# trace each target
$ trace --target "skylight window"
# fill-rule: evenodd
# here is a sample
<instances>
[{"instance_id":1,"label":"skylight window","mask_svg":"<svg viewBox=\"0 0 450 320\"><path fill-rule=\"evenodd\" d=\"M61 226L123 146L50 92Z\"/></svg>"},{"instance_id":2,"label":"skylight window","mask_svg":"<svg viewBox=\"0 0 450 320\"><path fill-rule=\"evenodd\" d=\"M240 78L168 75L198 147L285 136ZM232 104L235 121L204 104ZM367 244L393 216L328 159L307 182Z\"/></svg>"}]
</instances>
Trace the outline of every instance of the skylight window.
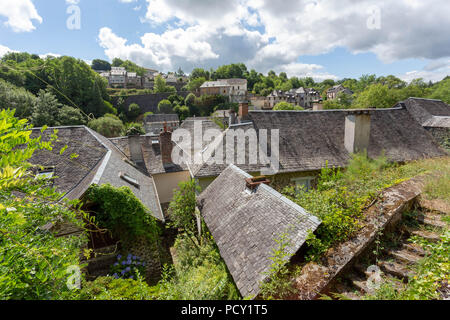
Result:
<instances>
[{"instance_id":1,"label":"skylight window","mask_svg":"<svg viewBox=\"0 0 450 320\"><path fill-rule=\"evenodd\" d=\"M136 188L140 188L140 186L139 181L131 177L125 173L123 173L121 172L119 176L120 176L121 180L122 179L128 183L136 187Z\"/></svg>"},{"instance_id":2,"label":"skylight window","mask_svg":"<svg viewBox=\"0 0 450 320\"><path fill-rule=\"evenodd\" d=\"M55 172L55 168L53 167L44 167L43 169L39 169L38 173L36 175L36 179L49 179L53 178Z\"/></svg>"}]
</instances>

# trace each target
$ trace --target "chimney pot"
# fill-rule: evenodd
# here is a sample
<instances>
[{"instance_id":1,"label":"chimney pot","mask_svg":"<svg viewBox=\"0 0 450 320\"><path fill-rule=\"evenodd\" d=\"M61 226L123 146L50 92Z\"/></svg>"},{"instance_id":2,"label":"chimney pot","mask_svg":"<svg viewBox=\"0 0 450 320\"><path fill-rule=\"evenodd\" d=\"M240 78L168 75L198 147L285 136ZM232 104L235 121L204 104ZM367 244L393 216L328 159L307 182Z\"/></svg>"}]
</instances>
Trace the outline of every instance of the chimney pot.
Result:
<instances>
[{"instance_id":1,"label":"chimney pot","mask_svg":"<svg viewBox=\"0 0 450 320\"><path fill-rule=\"evenodd\" d=\"M365 150L367 151L369 146L370 137L371 117L370 112L352 112L346 116L345 125L345 133L344 142L346 150L350 153L356 153L361 152Z\"/></svg>"},{"instance_id":2,"label":"chimney pot","mask_svg":"<svg viewBox=\"0 0 450 320\"><path fill-rule=\"evenodd\" d=\"M242 120L247 120L248 118L249 110L249 106L248 102L241 102L243 103L239 103L239 118L242 122Z\"/></svg>"},{"instance_id":3,"label":"chimney pot","mask_svg":"<svg viewBox=\"0 0 450 320\"><path fill-rule=\"evenodd\" d=\"M168 131L167 132L167 127L165 125L164 130L164 131L160 133L159 139L160 149L162 160L163 165L164 167L173 165L172 156L171 158L173 146L172 141L172 132Z\"/></svg>"}]
</instances>

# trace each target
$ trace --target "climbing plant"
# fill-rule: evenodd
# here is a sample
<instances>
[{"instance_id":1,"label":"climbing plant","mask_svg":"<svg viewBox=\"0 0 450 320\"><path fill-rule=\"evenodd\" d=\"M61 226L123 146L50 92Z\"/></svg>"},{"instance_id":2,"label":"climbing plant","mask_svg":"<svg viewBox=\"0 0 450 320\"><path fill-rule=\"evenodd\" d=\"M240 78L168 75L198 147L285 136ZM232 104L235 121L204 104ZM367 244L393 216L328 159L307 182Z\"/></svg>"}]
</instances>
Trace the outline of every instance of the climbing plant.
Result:
<instances>
[{"instance_id":1,"label":"climbing plant","mask_svg":"<svg viewBox=\"0 0 450 320\"><path fill-rule=\"evenodd\" d=\"M100 186L96 185L92 185L88 190L86 194L87 200L94 202L98 207L96 214L96 219L100 226L108 229L117 237L126 241L131 241L143 236L147 237L151 241L156 240L160 230L155 218L151 214L150 210L144 206L140 200L134 195L130 188L126 187L122 187L118 188L114 187L109 184L105 184Z\"/></svg>"}]
</instances>

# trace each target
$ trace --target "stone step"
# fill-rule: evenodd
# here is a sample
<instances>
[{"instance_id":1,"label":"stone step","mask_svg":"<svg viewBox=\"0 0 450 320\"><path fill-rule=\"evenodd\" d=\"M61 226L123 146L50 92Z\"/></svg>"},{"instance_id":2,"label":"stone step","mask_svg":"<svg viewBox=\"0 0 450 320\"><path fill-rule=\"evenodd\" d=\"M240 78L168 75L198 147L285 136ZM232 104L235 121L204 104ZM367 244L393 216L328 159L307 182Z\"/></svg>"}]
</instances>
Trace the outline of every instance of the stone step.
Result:
<instances>
[{"instance_id":1,"label":"stone step","mask_svg":"<svg viewBox=\"0 0 450 320\"><path fill-rule=\"evenodd\" d=\"M100 270L105 269L109 270L112 264L116 263L116 256L114 255L103 255L101 256L96 257L98 258L94 258L87 260L88 266L87 268L89 273L91 273L97 270Z\"/></svg>"},{"instance_id":2,"label":"stone step","mask_svg":"<svg viewBox=\"0 0 450 320\"><path fill-rule=\"evenodd\" d=\"M351 274L347 277L350 282L354 288L356 288L359 292L364 293L369 293L370 290L369 289L366 284L366 279L354 274Z\"/></svg>"},{"instance_id":3,"label":"stone step","mask_svg":"<svg viewBox=\"0 0 450 320\"><path fill-rule=\"evenodd\" d=\"M420 245L412 243L404 243L402 246L402 248L412 253L423 257L424 256L426 255L426 252Z\"/></svg>"},{"instance_id":4,"label":"stone step","mask_svg":"<svg viewBox=\"0 0 450 320\"><path fill-rule=\"evenodd\" d=\"M421 237L429 241L436 242L440 241L440 237L439 234L436 233L431 231L419 230L414 230L410 232L412 236L413 235L416 236Z\"/></svg>"},{"instance_id":5,"label":"stone step","mask_svg":"<svg viewBox=\"0 0 450 320\"><path fill-rule=\"evenodd\" d=\"M372 272L367 271L367 267L369 267L365 265L360 263L356 263L353 267L359 274L363 276L368 278L369 277L372 275Z\"/></svg>"},{"instance_id":6,"label":"stone step","mask_svg":"<svg viewBox=\"0 0 450 320\"><path fill-rule=\"evenodd\" d=\"M389 249L388 254L396 259L400 264L404 264L411 265L417 263L422 257L418 255L414 254L409 251L404 249L399 249L401 250L390 250Z\"/></svg>"},{"instance_id":7,"label":"stone step","mask_svg":"<svg viewBox=\"0 0 450 320\"><path fill-rule=\"evenodd\" d=\"M337 283L335 287L335 293L331 293L331 296L335 299L340 299L340 295L344 297L344 299L355 300L359 300L362 298L356 294L350 287L345 284L341 283Z\"/></svg>"},{"instance_id":8,"label":"stone step","mask_svg":"<svg viewBox=\"0 0 450 320\"><path fill-rule=\"evenodd\" d=\"M385 261L379 261L378 264L382 271L388 274L406 281L412 276L413 276L413 273L400 264L396 263L397 262Z\"/></svg>"},{"instance_id":9,"label":"stone step","mask_svg":"<svg viewBox=\"0 0 450 320\"><path fill-rule=\"evenodd\" d=\"M421 199L419 203L421 207L429 211L431 211L435 212L439 214L450 214L450 205L444 201L436 199L435 200L431 200Z\"/></svg>"},{"instance_id":10,"label":"stone step","mask_svg":"<svg viewBox=\"0 0 450 320\"><path fill-rule=\"evenodd\" d=\"M439 216L436 216L436 214L429 213L425 213L427 214L421 215L418 217L418 221L423 224L426 225L430 226L434 228L440 228L438 229L444 228L446 227L446 223L441 220Z\"/></svg>"}]
</instances>

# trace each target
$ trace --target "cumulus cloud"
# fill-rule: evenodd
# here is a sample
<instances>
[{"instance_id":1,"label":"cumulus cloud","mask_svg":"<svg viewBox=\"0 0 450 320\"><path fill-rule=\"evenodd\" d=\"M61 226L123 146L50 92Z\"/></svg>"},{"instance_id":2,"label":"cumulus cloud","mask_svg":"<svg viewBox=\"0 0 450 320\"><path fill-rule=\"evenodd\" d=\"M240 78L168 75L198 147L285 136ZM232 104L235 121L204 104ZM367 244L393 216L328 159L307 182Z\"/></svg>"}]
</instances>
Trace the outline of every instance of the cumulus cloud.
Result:
<instances>
[{"instance_id":1,"label":"cumulus cloud","mask_svg":"<svg viewBox=\"0 0 450 320\"><path fill-rule=\"evenodd\" d=\"M18 51L12 50L9 48L5 46L1 45L0 46L0 58L2 57L9 52L16 52Z\"/></svg>"},{"instance_id":2,"label":"cumulus cloud","mask_svg":"<svg viewBox=\"0 0 450 320\"><path fill-rule=\"evenodd\" d=\"M29 32L35 29L35 27L33 24L33 19L42 24L43 19L38 13L32 1L30 0L16 0L12 1L4 0L0 0L0 16L6 17L7 21L3 23L9 27L15 32Z\"/></svg>"},{"instance_id":3,"label":"cumulus cloud","mask_svg":"<svg viewBox=\"0 0 450 320\"><path fill-rule=\"evenodd\" d=\"M450 59L446 58L445 59L441 59L429 62L422 70L415 70L399 75L399 78L405 81L409 82L415 79L421 78L425 81L429 81L436 82L441 80L447 76L450 76Z\"/></svg>"},{"instance_id":4,"label":"cumulus cloud","mask_svg":"<svg viewBox=\"0 0 450 320\"><path fill-rule=\"evenodd\" d=\"M411 58L422 58L435 61L450 56L450 37L445 37L445 30L450 30L450 19L447 18L450 4L447 0L435 0L432 4L417 0L404 0L379 2L372 0L343 0L337 1L315 0L287 0L281 1L259 0L147 0L147 10L143 22L156 26L164 26L168 30L161 34L148 33L142 36L140 44L127 44L125 39L119 37L106 27L101 29L99 38L107 56L132 58L159 67L168 68L181 66L188 71L197 63L202 62L205 67L214 67L223 63L242 62L255 69L265 71L273 69L277 72L284 71L292 75L310 75L320 78L325 77L336 78L317 65L305 65L300 62L303 55L315 55L327 53L338 47L346 47L351 53L374 52L381 61L388 62Z\"/></svg>"}]
</instances>

